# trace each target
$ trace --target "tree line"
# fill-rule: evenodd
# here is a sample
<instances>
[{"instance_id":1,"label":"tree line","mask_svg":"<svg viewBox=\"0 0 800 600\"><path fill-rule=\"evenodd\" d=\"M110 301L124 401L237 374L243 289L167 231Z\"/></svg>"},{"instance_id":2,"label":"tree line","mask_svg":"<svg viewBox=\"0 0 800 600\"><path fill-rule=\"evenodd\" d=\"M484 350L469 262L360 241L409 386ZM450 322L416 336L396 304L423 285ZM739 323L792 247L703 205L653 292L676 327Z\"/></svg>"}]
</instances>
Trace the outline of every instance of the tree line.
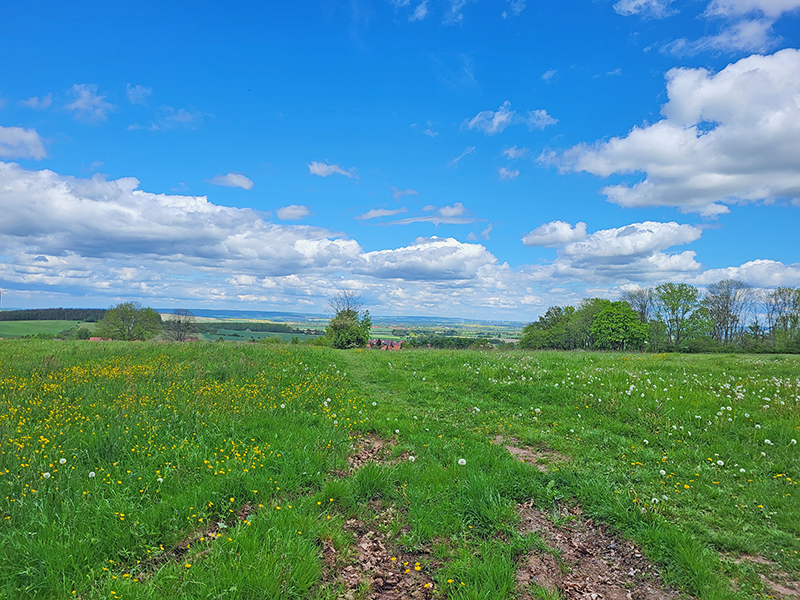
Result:
<instances>
[{"instance_id":1,"label":"tree line","mask_svg":"<svg viewBox=\"0 0 800 600\"><path fill-rule=\"evenodd\" d=\"M49 308L45 309L33 309L0 311L0 321L26 321L49 320L57 320L99 322L105 315L107 309L87 309L65 308Z\"/></svg>"},{"instance_id":2,"label":"tree line","mask_svg":"<svg viewBox=\"0 0 800 600\"><path fill-rule=\"evenodd\" d=\"M782 287L771 290L756 289L741 281L727 279L709 285L703 293L698 287L687 284L666 283L653 288L637 288L623 292L618 301L596 298L583 299L577 306L551 306L542 317L524 328L518 347L538 349L599 349L698 352L729 351L768 352L800 352L800 288Z\"/></svg>"}]
</instances>

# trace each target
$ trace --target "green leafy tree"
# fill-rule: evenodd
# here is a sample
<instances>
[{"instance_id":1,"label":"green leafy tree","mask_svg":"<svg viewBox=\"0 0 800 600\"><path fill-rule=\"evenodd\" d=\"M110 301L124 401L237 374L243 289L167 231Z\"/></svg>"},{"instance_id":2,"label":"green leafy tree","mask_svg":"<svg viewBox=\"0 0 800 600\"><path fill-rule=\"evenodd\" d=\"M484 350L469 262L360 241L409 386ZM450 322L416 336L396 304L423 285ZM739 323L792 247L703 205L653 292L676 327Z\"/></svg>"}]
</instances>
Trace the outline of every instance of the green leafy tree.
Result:
<instances>
[{"instance_id":1,"label":"green leafy tree","mask_svg":"<svg viewBox=\"0 0 800 600\"><path fill-rule=\"evenodd\" d=\"M334 315L326 329L326 336L330 341L331 347L339 349L344 349L364 347L368 342L372 325L369 311L363 309L363 303L359 294L347 290L336 292L329 300L329 305Z\"/></svg>"},{"instance_id":2,"label":"green leafy tree","mask_svg":"<svg viewBox=\"0 0 800 600\"><path fill-rule=\"evenodd\" d=\"M153 309L148 307L143 308L138 302L127 302L110 308L98 324L97 333L100 337L127 341L151 339L162 330L161 316Z\"/></svg>"},{"instance_id":3,"label":"green leafy tree","mask_svg":"<svg viewBox=\"0 0 800 600\"><path fill-rule=\"evenodd\" d=\"M570 306L563 307L555 306L549 308L543 316L539 317L538 321L528 324L523 328L519 343L519 347L523 349L569 349L568 328L571 318L575 311L574 307Z\"/></svg>"},{"instance_id":4,"label":"green leafy tree","mask_svg":"<svg viewBox=\"0 0 800 600\"><path fill-rule=\"evenodd\" d=\"M626 302L620 301L609 303L596 314L591 325L591 333L594 340L594 347L601 349L621 350L638 349L642 347L647 338L648 326L640 321L640 315Z\"/></svg>"},{"instance_id":5,"label":"green leafy tree","mask_svg":"<svg viewBox=\"0 0 800 600\"><path fill-rule=\"evenodd\" d=\"M664 322L668 339L674 347L678 348L686 336L689 320L693 314L700 306L700 295L698 289L691 285L682 283L678 284L668 283L655 287L655 300L660 319Z\"/></svg>"}]
</instances>

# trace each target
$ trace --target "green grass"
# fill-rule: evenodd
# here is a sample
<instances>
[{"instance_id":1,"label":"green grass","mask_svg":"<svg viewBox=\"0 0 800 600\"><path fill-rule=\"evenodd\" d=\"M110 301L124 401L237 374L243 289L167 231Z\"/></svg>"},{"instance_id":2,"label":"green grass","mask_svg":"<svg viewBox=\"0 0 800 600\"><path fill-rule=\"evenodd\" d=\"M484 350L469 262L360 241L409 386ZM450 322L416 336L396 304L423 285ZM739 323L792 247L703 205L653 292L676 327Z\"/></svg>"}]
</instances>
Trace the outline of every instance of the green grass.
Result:
<instances>
[{"instance_id":1,"label":"green grass","mask_svg":"<svg viewBox=\"0 0 800 600\"><path fill-rule=\"evenodd\" d=\"M49 334L56 335L61 332L77 325L87 325L80 321L56 320L42 320L40 321L0 321L0 337L5 338L18 338L26 335Z\"/></svg>"},{"instance_id":2,"label":"green grass","mask_svg":"<svg viewBox=\"0 0 800 600\"><path fill-rule=\"evenodd\" d=\"M799 357L701 356L452 351L344 352L299 346L55 342L6 340L0 343L0 585L0 598L333 598L342 591L326 579L321 548L331 542L342 558L355 552L347 520L354 518L382 533L397 551L429 557L419 566L435 580L437 598L514 598L516 566L527 551L546 551L539 536L517 534L515 505L531 499L546 513L556 515L565 504L580 504L585 516L606 523L641 545L672 585L703 599L767 597L755 566L732 562L739 553L764 557L796 579L800 570L800 507L796 485L800 463L795 439L800 437L800 361ZM394 459L345 475L353 441L366 434L384 438ZM550 463L546 474L514 459L494 440L497 435L571 457L568 463ZM558 597L545 590L532 590L541 598ZM235 515L250 506L244 522ZM381 517L392 506L392 519Z\"/></svg>"}]
</instances>

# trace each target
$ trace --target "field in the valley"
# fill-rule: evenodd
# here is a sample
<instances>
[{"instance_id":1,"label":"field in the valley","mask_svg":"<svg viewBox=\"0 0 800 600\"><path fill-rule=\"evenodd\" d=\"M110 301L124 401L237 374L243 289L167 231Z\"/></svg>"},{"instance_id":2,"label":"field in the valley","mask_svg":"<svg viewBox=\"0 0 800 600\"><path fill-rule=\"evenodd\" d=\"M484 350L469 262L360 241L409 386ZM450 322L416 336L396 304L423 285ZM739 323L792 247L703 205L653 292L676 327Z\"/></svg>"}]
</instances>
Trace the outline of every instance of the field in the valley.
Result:
<instances>
[{"instance_id":1,"label":"field in the valley","mask_svg":"<svg viewBox=\"0 0 800 600\"><path fill-rule=\"evenodd\" d=\"M218 343L172 344L61 342L2 340L0 354L0 598L164 599L437 598L631 598L764 598L790 594L800 578L800 448L800 356L703 356L451 351L339 352L323 348Z\"/></svg>"}]
</instances>

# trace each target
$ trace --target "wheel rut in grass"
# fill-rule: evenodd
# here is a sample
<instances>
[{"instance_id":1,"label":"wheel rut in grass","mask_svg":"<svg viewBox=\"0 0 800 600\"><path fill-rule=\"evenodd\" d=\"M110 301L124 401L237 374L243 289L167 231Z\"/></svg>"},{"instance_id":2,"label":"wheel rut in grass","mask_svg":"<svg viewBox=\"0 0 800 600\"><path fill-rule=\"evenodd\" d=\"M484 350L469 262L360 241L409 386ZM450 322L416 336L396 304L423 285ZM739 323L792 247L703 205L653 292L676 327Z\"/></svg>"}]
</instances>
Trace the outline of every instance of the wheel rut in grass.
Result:
<instances>
[{"instance_id":1,"label":"wheel rut in grass","mask_svg":"<svg viewBox=\"0 0 800 600\"><path fill-rule=\"evenodd\" d=\"M572 509L567 516L571 519L569 525L557 526L535 507L532 500L516 507L521 520L519 527L521 533L538 532L549 546L554 550L553 554L530 553L517 571L517 580L522 600L532 600L528 587L532 584L561 593L567 600L661 600L674 599L680 593L665 586L653 564L645 558L633 543L612 535L605 525L581 518L579 509Z\"/></svg>"},{"instance_id":2,"label":"wheel rut in grass","mask_svg":"<svg viewBox=\"0 0 800 600\"><path fill-rule=\"evenodd\" d=\"M512 437L505 438L498 435L490 443L502 446L516 459L522 462L529 464L540 471L546 473L549 465L569 462L571 458L543 446L536 448L523 445L522 442Z\"/></svg>"},{"instance_id":3,"label":"wheel rut in grass","mask_svg":"<svg viewBox=\"0 0 800 600\"><path fill-rule=\"evenodd\" d=\"M193 555L193 560L204 557L211 553L211 543L222 535L221 530L234 526L235 521L242 522L246 521L248 517L256 512L257 508L251 504L247 503L240 507L234 518L230 518L226 521L221 520L210 523L207 527L195 530L168 550L141 562L141 570L136 577L141 582L147 581L163 566L171 562L178 562L188 553L192 545L199 543L208 543L207 548Z\"/></svg>"},{"instance_id":4,"label":"wheel rut in grass","mask_svg":"<svg viewBox=\"0 0 800 600\"><path fill-rule=\"evenodd\" d=\"M760 556L756 556L743 554L735 558L727 558L737 564L746 564L759 565L764 569L770 571L766 574L759 571L759 577L763 585L771 591L771 595L780 598L800 598L800 581L795 580L788 574L780 570L775 562L766 559Z\"/></svg>"}]
</instances>

